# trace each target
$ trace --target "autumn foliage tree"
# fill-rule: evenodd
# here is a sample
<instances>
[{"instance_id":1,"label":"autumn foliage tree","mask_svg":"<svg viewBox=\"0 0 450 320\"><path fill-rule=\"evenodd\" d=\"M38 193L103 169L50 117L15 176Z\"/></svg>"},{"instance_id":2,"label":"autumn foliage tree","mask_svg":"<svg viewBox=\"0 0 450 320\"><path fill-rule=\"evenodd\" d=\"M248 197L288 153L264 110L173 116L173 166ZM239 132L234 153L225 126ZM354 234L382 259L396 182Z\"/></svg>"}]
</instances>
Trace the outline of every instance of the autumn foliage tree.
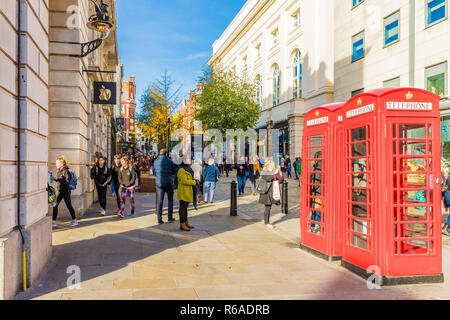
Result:
<instances>
[{"instance_id":1,"label":"autumn foliage tree","mask_svg":"<svg viewBox=\"0 0 450 320\"><path fill-rule=\"evenodd\" d=\"M174 88L174 82L168 72L165 72L160 79L156 80L145 92L141 98L140 103L141 109L137 116L137 125L141 128L144 135L152 142L156 142L159 149L166 147L167 138L169 126L168 119L171 118L170 132L172 132L178 128L180 123L180 116L174 111L180 102L179 93L181 88Z\"/></svg>"}]
</instances>

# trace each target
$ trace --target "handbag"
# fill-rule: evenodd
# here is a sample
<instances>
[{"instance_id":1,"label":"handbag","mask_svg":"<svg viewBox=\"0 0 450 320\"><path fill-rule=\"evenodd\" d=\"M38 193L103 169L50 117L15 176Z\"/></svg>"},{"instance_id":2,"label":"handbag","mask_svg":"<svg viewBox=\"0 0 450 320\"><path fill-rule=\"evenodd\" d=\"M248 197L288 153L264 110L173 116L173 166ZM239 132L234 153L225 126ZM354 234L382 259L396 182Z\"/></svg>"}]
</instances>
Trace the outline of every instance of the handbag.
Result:
<instances>
[{"instance_id":1,"label":"handbag","mask_svg":"<svg viewBox=\"0 0 450 320\"><path fill-rule=\"evenodd\" d=\"M273 186L272 188L273 198L276 202L277 201L281 200L281 192L280 183L277 179L275 175L274 176Z\"/></svg>"}]
</instances>

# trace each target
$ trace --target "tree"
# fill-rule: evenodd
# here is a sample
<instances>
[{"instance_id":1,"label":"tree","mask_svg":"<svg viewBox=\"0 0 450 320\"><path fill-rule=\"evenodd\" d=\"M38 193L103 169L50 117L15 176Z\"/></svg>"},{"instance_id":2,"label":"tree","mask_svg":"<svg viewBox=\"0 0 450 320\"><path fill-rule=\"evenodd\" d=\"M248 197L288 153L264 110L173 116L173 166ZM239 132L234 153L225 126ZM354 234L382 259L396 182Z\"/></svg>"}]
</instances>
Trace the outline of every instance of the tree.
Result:
<instances>
[{"instance_id":1,"label":"tree","mask_svg":"<svg viewBox=\"0 0 450 320\"><path fill-rule=\"evenodd\" d=\"M166 71L163 75L150 86L149 86L140 100L141 110L137 115L137 125L141 128L144 135L152 142L156 142L159 149L166 147L167 138L169 126L168 121L169 117L171 118L170 131L173 132L180 124L179 116L176 116L175 111L176 107L180 104L180 87L174 89L175 82Z\"/></svg>"},{"instance_id":2,"label":"tree","mask_svg":"<svg viewBox=\"0 0 450 320\"><path fill-rule=\"evenodd\" d=\"M203 123L204 129L217 129L225 133L227 129L241 129L245 131L249 128L253 128L256 124L261 114L261 109L259 105L255 100L255 95L257 88L257 84L249 80L246 71L240 77L232 70L228 69L220 64L218 64L213 67L205 67L201 81L205 85L201 95L197 99L197 110L195 118Z\"/></svg>"}]
</instances>

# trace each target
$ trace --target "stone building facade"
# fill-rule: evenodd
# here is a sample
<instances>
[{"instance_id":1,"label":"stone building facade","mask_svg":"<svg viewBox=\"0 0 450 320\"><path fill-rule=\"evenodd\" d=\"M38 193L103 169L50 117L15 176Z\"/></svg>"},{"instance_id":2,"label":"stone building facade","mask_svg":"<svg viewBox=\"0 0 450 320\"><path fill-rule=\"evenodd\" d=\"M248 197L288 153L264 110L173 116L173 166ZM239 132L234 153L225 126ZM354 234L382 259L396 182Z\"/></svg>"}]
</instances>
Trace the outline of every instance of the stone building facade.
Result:
<instances>
[{"instance_id":1,"label":"stone building facade","mask_svg":"<svg viewBox=\"0 0 450 320\"><path fill-rule=\"evenodd\" d=\"M340 6L335 6L335 22L334 35L335 49L334 53L335 67L335 101L345 101L358 93L382 87L415 87L431 91L441 96L440 106L442 117L442 149L443 159L450 170L450 110L449 87L450 35L449 4L448 0L428 0L424 1L404 0L393 1L383 0L347 0L342 2Z\"/></svg>"},{"instance_id":2,"label":"stone building facade","mask_svg":"<svg viewBox=\"0 0 450 320\"><path fill-rule=\"evenodd\" d=\"M333 33L334 1L330 0L248 0L234 19L221 36L213 45L213 55L208 63L212 65L218 61L239 73L246 69L252 79L259 83L257 99L262 109L262 114L256 128L259 132L266 131L268 138L268 154L273 157L289 154L292 158L301 156L301 145L303 129L303 116L308 110L321 105L333 102L334 79L333 66ZM272 150L278 143L280 150Z\"/></svg>"},{"instance_id":3,"label":"stone building facade","mask_svg":"<svg viewBox=\"0 0 450 320\"><path fill-rule=\"evenodd\" d=\"M70 0L9 0L0 2L0 215L0 299L11 299L22 286L22 249L26 252L28 286L32 286L52 255L52 232L50 210L47 201L48 170L54 171L55 158L65 154L79 178L79 187L73 194L73 203L80 217L94 200L94 187L88 175L89 165L94 159L93 153L98 150L106 154L110 147L109 131L111 127L112 107L92 105L92 83L97 80L115 81L113 74L87 73L82 70L116 70L118 64L116 34L112 33L99 49L84 58L79 58L82 43L95 39L97 35L86 27L87 18L94 12L88 1ZM64 219L69 216L61 204L59 218ZM115 0L106 1L115 16ZM76 22L75 27L67 22L69 18Z\"/></svg>"}]
</instances>

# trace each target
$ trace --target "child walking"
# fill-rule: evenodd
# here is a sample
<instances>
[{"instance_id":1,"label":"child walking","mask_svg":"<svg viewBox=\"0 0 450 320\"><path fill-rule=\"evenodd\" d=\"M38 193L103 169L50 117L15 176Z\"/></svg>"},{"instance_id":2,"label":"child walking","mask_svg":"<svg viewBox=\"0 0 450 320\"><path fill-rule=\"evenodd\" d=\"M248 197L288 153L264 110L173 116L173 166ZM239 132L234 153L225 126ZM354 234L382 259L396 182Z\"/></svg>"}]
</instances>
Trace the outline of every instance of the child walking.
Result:
<instances>
[{"instance_id":1,"label":"child walking","mask_svg":"<svg viewBox=\"0 0 450 320\"><path fill-rule=\"evenodd\" d=\"M121 209L119 213L119 218L125 218L124 212L125 208L125 205L127 197L130 197L131 208L131 212L130 216L135 216L135 202L134 198L135 190L136 175L134 170L129 164L129 160L126 156L121 159L122 166L119 172L119 182L121 190Z\"/></svg>"}]
</instances>

